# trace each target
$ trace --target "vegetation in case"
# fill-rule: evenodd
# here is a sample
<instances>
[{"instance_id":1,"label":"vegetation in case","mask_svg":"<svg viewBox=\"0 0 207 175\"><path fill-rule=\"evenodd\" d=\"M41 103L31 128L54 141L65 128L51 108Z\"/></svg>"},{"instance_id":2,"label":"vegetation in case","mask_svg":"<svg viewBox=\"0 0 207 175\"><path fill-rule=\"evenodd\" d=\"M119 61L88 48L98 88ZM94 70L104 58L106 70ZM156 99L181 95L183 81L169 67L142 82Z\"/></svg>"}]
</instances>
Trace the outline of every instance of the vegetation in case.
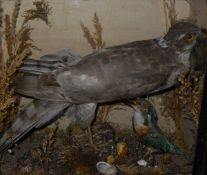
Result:
<instances>
[{"instance_id":1,"label":"vegetation in case","mask_svg":"<svg viewBox=\"0 0 207 175\"><path fill-rule=\"evenodd\" d=\"M51 11L49 4L44 0L38 0L33 2L34 8L27 10L26 9L21 17L19 13L22 4L21 0L15 0L13 11L11 15L3 13L2 0L0 0L0 131L2 131L4 127L4 122L10 122L16 113L17 113L20 101L20 97L14 93L14 88L12 85L12 79L17 69L21 64L24 59L31 54L32 49L39 50L39 48L35 46L33 41L31 37L31 33L35 29L31 27L30 22L34 20L39 19L43 21L48 25L49 24L48 17ZM18 28L17 23L22 16L22 23ZM7 44L6 45L6 50L3 49L3 43Z\"/></svg>"}]
</instances>

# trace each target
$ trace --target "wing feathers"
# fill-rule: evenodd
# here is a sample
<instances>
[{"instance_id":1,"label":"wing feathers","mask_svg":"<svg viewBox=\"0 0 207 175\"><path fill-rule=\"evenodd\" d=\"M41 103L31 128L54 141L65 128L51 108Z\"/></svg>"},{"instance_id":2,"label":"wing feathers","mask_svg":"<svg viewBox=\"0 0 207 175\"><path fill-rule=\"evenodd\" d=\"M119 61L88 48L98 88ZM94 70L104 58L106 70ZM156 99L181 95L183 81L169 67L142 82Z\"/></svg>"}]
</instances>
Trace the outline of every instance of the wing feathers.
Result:
<instances>
[{"instance_id":1,"label":"wing feathers","mask_svg":"<svg viewBox=\"0 0 207 175\"><path fill-rule=\"evenodd\" d=\"M26 109L16 116L15 120L10 127L6 131L3 135L0 140L0 152L1 152L10 146L14 144L25 135L30 131L34 129L35 128L39 128L47 124L53 120L63 112L66 108L70 106L70 104L68 103L54 102L35 100L29 104L26 108L24 108Z\"/></svg>"},{"instance_id":2,"label":"wing feathers","mask_svg":"<svg viewBox=\"0 0 207 175\"><path fill-rule=\"evenodd\" d=\"M63 49L54 54L48 54L41 57L40 56L40 60L36 60L31 58L27 58L24 62L20 68L18 68L19 72L30 73L30 74L39 75L43 73L46 73L57 69L58 68L63 67L67 64L75 63L82 59L81 58L80 55L79 55L75 53L70 49Z\"/></svg>"},{"instance_id":3,"label":"wing feathers","mask_svg":"<svg viewBox=\"0 0 207 175\"><path fill-rule=\"evenodd\" d=\"M42 74L39 76L37 76L32 74L28 74L22 75L20 74L15 77L14 77L13 81L15 88L15 92L20 94L26 96L30 97L44 100L61 101L66 101L66 100L62 92L61 93L61 89L56 81L55 75L51 74Z\"/></svg>"}]
</instances>

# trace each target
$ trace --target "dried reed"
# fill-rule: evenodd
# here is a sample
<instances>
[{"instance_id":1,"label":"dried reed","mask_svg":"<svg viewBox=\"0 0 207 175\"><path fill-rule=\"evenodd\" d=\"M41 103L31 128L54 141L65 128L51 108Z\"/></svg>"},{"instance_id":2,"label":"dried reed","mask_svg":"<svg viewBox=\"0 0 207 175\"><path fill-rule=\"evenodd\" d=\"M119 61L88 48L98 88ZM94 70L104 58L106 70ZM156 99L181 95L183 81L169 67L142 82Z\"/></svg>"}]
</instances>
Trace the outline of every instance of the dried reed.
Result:
<instances>
[{"instance_id":1,"label":"dried reed","mask_svg":"<svg viewBox=\"0 0 207 175\"><path fill-rule=\"evenodd\" d=\"M2 4L2 0L0 0L0 132L4 127L4 123L11 121L13 117L17 112L20 100L20 97L14 94L14 91L11 82L11 80L15 72L17 67L20 66L24 58L30 54L32 49L38 49L33 43L31 37L31 33L33 29L28 23L30 20L40 19L44 21L48 24L48 15L51 9L48 4L48 3L43 0L38 1L34 1L35 9L25 10L23 17L23 23L19 29L16 28L19 16L19 12L21 7L21 0L15 0L14 8L11 16L6 13L3 21L3 10L1 6ZM2 47L2 41L4 38L7 47L4 55ZM4 21L4 30L2 27Z\"/></svg>"},{"instance_id":2,"label":"dried reed","mask_svg":"<svg viewBox=\"0 0 207 175\"><path fill-rule=\"evenodd\" d=\"M176 0L163 0L163 8L165 16L165 20L166 28L167 29L171 26L175 24L177 20L176 4Z\"/></svg>"},{"instance_id":3,"label":"dried reed","mask_svg":"<svg viewBox=\"0 0 207 175\"><path fill-rule=\"evenodd\" d=\"M80 24L83 32L84 34L84 36L87 40L91 47L93 51L96 50L97 47L95 42L93 36L88 28L81 22Z\"/></svg>"},{"instance_id":4,"label":"dried reed","mask_svg":"<svg viewBox=\"0 0 207 175\"><path fill-rule=\"evenodd\" d=\"M175 89L169 92L162 95L161 94L162 100L162 104L165 108L165 110L163 114L167 117L172 117L175 122L176 127L175 136L175 141L181 146L185 148L187 147L187 146L184 139L184 135L181 126L181 122L183 114L183 113L187 113L188 117L192 117L192 119L196 122L194 123L198 126L200 110L201 106L201 102L203 82L203 77L199 74L193 74L190 80L186 75L181 75L179 78L180 86Z\"/></svg>"},{"instance_id":5,"label":"dried reed","mask_svg":"<svg viewBox=\"0 0 207 175\"><path fill-rule=\"evenodd\" d=\"M50 24L48 19L48 15L52 14L51 13L51 7L50 7L48 2L44 0L41 0L37 1L37 0L33 2L33 5L36 7L33 9L26 10L22 16L24 17L23 25L28 23L28 21L35 20L35 19L39 19L43 21L48 25Z\"/></svg>"},{"instance_id":6,"label":"dried reed","mask_svg":"<svg viewBox=\"0 0 207 175\"><path fill-rule=\"evenodd\" d=\"M102 27L100 23L99 19L96 13L95 12L93 20L95 31L94 35L94 39L96 42L96 44L97 48L101 48L105 47L105 43L102 38Z\"/></svg>"},{"instance_id":7,"label":"dried reed","mask_svg":"<svg viewBox=\"0 0 207 175\"><path fill-rule=\"evenodd\" d=\"M102 38L102 32L103 32L101 24L99 20L99 18L95 12L94 15L94 16L92 20L94 27L95 31L93 32L91 32L89 28L85 26L82 22L80 23L82 31L83 31L84 35L84 36L90 45L93 51L94 51L101 48L105 47L105 43Z\"/></svg>"},{"instance_id":8,"label":"dried reed","mask_svg":"<svg viewBox=\"0 0 207 175\"><path fill-rule=\"evenodd\" d=\"M184 77L186 76L181 76L179 79L181 85L180 86L178 89L178 95L181 102L183 109L185 106L190 113L197 126L198 126L199 118L200 113L202 96L203 88L203 76L197 73L194 73L191 78L191 79Z\"/></svg>"}]
</instances>

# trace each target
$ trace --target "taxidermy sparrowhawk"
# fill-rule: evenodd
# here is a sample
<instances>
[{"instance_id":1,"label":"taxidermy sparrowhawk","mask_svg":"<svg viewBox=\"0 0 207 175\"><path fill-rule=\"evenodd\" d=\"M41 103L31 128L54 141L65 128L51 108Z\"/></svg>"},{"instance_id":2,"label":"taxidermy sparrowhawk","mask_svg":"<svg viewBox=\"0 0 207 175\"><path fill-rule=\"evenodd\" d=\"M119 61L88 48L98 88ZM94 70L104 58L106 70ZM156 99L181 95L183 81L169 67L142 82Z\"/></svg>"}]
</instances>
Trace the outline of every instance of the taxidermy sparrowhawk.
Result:
<instances>
[{"instance_id":1,"label":"taxidermy sparrowhawk","mask_svg":"<svg viewBox=\"0 0 207 175\"><path fill-rule=\"evenodd\" d=\"M194 25L187 22L179 22L171 27L167 34L159 38L141 41L137 41L121 45L105 48L97 51L82 58L76 54L69 51L63 51L56 54L43 56L40 60L26 59L20 68L20 72L24 72L23 76L17 75L14 81L16 88L16 93L36 99L32 103L27 106L24 111L17 115L16 118L9 128L5 130L0 140L0 151L13 144L32 129L39 128L43 126L55 118L67 109L69 114L73 111L74 115L74 120L78 121L79 119L84 128L91 124L95 114L96 104L100 103L133 98L148 95L164 90L177 84L179 75L189 73L191 69L204 65L206 61L202 51L206 49L206 31L201 29ZM196 52L200 55L198 61L195 58ZM9 132L11 137L7 137Z\"/></svg>"}]
</instances>

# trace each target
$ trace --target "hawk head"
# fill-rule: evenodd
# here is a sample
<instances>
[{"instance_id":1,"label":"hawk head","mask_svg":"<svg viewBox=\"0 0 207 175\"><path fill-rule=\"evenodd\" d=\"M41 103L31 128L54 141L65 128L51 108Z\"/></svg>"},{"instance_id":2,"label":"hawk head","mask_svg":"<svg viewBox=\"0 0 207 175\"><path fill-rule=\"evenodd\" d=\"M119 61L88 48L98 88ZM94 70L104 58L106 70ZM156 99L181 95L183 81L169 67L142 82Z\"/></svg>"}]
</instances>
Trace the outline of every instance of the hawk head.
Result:
<instances>
[{"instance_id":1,"label":"hawk head","mask_svg":"<svg viewBox=\"0 0 207 175\"><path fill-rule=\"evenodd\" d=\"M161 44L165 47L174 47L178 53L183 54L190 54L190 64L192 69L201 69L207 62L207 30L202 28L200 28L195 25L191 23L182 21L183 22L178 22L170 28L166 35L160 40Z\"/></svg>"}]
</instances>

